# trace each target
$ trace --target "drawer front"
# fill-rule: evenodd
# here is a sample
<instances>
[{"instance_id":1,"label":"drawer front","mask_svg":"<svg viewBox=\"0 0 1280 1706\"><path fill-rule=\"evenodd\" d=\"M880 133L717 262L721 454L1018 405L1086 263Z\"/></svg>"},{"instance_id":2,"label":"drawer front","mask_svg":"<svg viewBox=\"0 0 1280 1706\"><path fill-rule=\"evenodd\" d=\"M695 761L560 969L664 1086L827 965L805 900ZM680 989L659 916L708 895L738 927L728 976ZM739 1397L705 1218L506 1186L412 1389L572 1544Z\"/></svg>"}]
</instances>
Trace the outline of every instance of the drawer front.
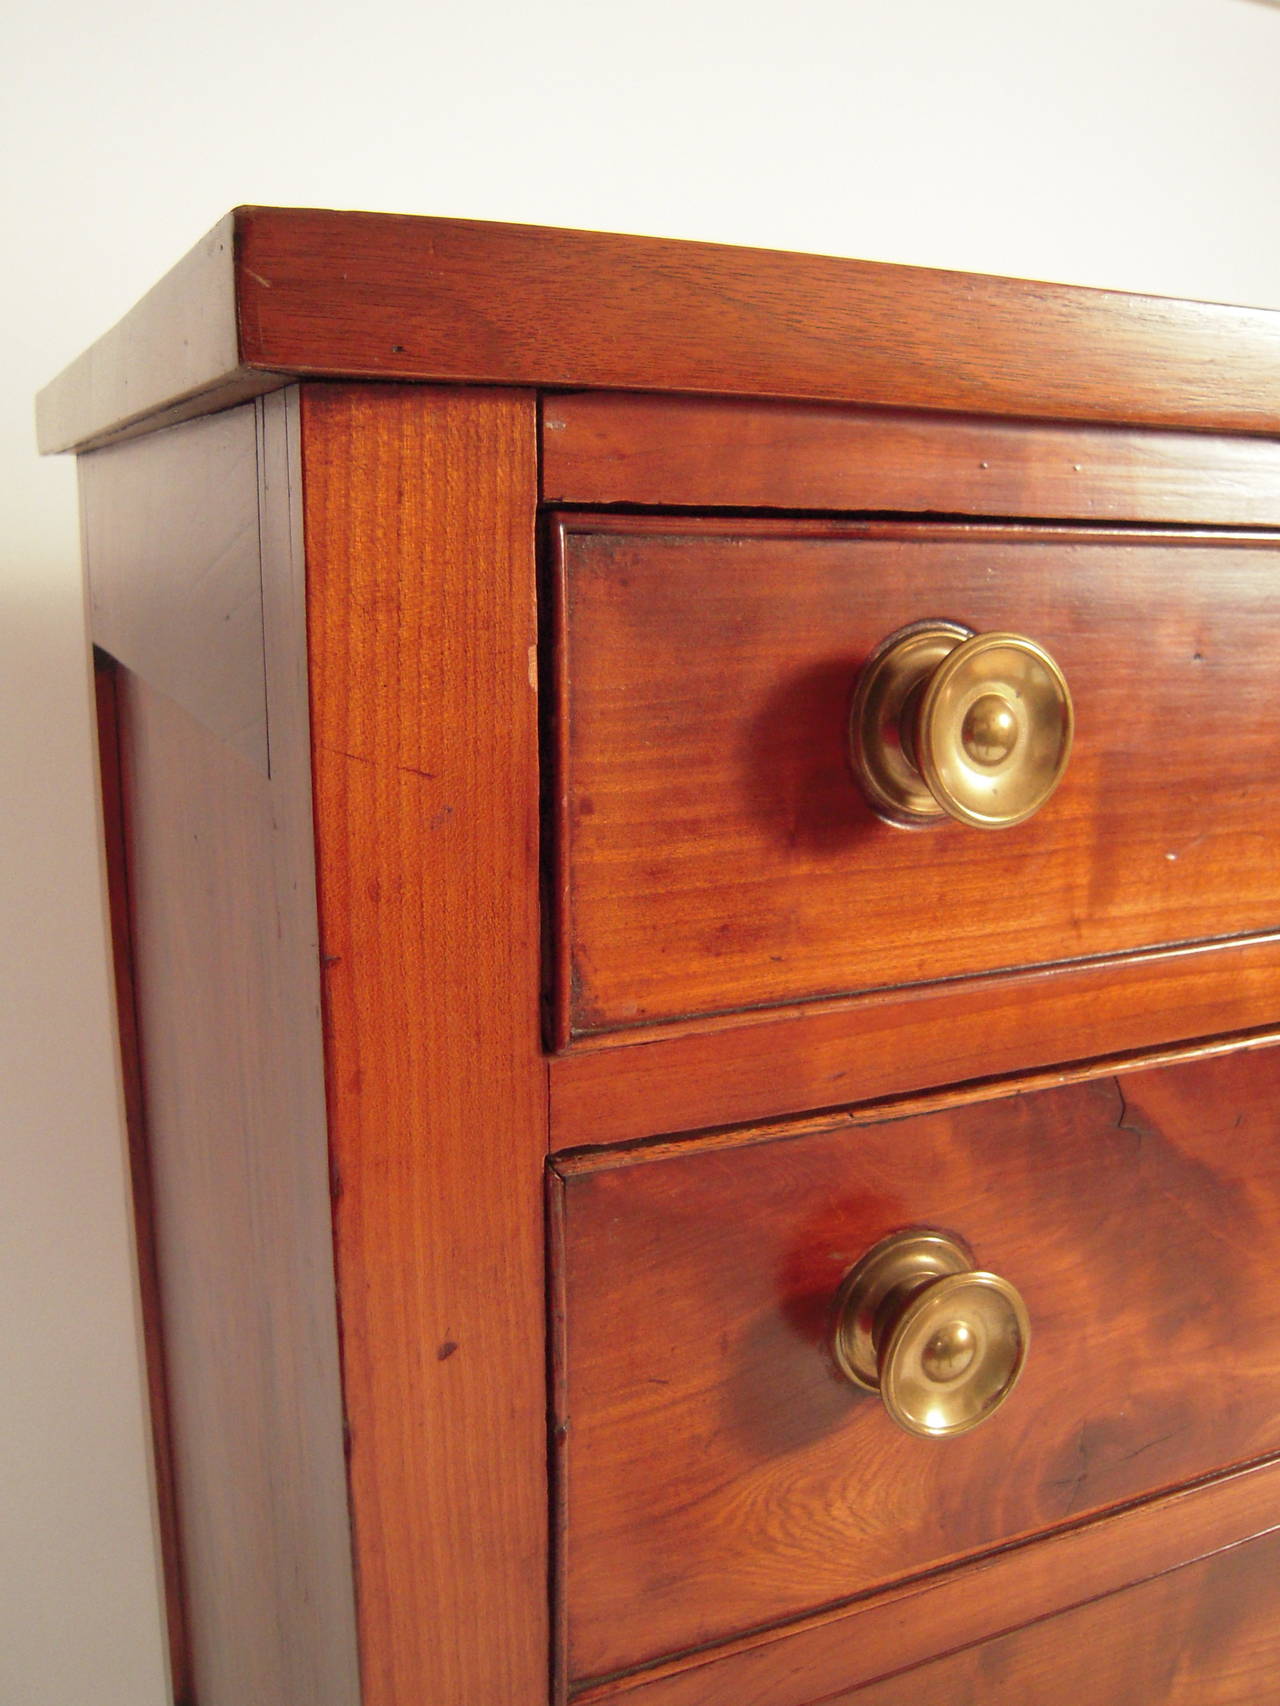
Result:
<instances>
[{"instance_id":1,"label":"drawer front","mask_svg":"<svg viewBox=\"0 0 1280 1706\"><path fill-rule=\"evenodd\" d=\"M1280 922L1280 722L1273 685L1280 677L1279 544L1262 536L1113 534L1038 529L560 517L559 1041L746 1009L928 984L1021 967L1105 959L1147 948L1265 932ZM908 623L939 616L979 631L1019 631L1045 646L1064 671L1075 702L1075 746L1062 786L1029 822L994 832L953 823L910 833L877 818L852 778L848 754L848 707L858 672L880 640Z\"/></svg>"},{"instance_id":2,"label":"drawer front","mask_svg":"<svg viewBox=\"0 0 1280 1706\"><path fill-rule=\"evenodd\" d=\"M1171 1706L1276 1706L1280 1701L1280 1538L1273 1534L1134 1587L868 1687L826 1698L822 1706L921 1706L922 1701L957 1706Z\"/></svg>"},{"instance_id":3,"label":"drawer front","mask_svg":"<svg viewBox=\"0 0 1280 1706\"><path fill-rule=\"evenodd\" d=\"M563 1606L569 1678L580 1683L747 1634L1280 1450L1280 1050L1263 1049L863 1126L836 1125L770 1138L561 1158L555 1184ZM1032 1343L1021 1380L998 1413L959 1438L918 1438L892 1423L880 1399L847 1383L829 1353L833 1300L847 1271L888 1232L925 1225L962 1236L982 1264L1015 1284L1029 1308Z\"/></svg>"}]
</instances>

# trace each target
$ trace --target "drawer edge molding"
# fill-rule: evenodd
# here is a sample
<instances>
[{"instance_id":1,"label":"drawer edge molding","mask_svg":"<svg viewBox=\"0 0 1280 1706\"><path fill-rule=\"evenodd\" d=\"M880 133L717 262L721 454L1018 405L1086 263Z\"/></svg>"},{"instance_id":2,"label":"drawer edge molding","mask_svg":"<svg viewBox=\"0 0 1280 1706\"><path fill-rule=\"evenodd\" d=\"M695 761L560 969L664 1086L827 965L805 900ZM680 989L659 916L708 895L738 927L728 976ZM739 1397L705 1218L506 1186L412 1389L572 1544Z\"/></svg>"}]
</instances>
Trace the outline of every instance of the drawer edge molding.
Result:
<instances>
[{"instance_id":1,"label":"drawer edge molding","mask_svg":"<svg viewBox=\"0 0 1280 1706\"><path fill-rule=\"evenodd\" d=\"M802 1706L1013 1630L1033 1620L1065 1611L1280 1529L1280 1458L1273 1457L1082 1522L1033 1541L1017 1542L971 1562L929 1573L870 1597L623 1677L584 1682L569 1694L573 1706L620 1700L631 1706L781 1706Z\"/></svg>"},{"instance_id":2,"label":"drawer edge molding","mask_svg":"<svg viewBox=\"0 0 1280 1706\"><path fill-rule=\"evenodd\" d=\"M1053 1065L1071 1067L1176 1045L1198 1045L1280 1027L1280 936L1272 934L1126 958L942 985L888 999L788 1010L715 1031L696 1031L556 1057L549 1060L552 1149L563 1150L754 1122L1030 1072Z\"/></svg>"}]
</instances>

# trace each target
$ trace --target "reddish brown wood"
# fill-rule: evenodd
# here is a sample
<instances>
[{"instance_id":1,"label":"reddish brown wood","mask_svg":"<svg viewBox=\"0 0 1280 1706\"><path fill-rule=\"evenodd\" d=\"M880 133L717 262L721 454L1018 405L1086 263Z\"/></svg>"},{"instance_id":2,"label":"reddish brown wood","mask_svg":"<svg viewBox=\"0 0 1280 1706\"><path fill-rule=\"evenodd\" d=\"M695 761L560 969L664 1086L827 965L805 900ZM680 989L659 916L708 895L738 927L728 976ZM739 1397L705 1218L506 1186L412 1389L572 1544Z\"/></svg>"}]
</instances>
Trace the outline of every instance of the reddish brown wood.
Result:
<instances>
[{"instance_id":1,"label":"reddish brown wood","mask_svg":"<svg viewBox=\"0 0 1280 1706\"><path fill-rule=\"evenodd\" d=\"M563 1590L569 1623L569 1674L580 1682L727 1639L1280 1448L1272 1375L1280 1345L1280 1299L1272 1282L1280 1180L1276 1117L1280 1053L1265 1049L865 1127L648 1159L643 1150L559 1162L562 1177L566 1544ZM886 1232L908 1225L936 1225L967 1237L982 1264L1012 1279L1027 1299L1034 1348L1019 1388L1000 1414L974 1433L944 1442L911 1438L837 1375L826 1347L832 1298L845 1271Z\"/></svg>"},{"instance_id":2,"label":"reddish brown wood","mask_svg":"<svg viewBox=\"0 0 1280 1706\"><path fill-rule=\"evenodd\" d=\"M1280 314L858 261L627 236L439 219L301 209L241 208L234 215L235 283L225 271L226 221L109 335L41 395L40 434L44 450L79 448L147 420L219 408L290 374L760 396L1073 420L1268 433L1280 426Z\"/></svg>"},{"instance_id":3,"label":"reddish brown wood","mask_svg":"<svg viewBox=\"0 0 1280 1706\"><path fill-rule=\"evenodd\" d=\"M947 1706L1020 1706L1032 1699L1040 1706L1133 1706L1137 1702L1158 1702L1160 1706L1274 1706L1280 1699L1280 1537L1270 1536L1110 1597L863 1690L831 1697L826 1706L916 1706L923 1699L947 1702Z\"/></svg>"},{"instance_id":4,"label":"reddish brown wood","mask_svg":"<svg viewBox=\"0 0 1280 1706\"><path fill-rule=\"evenodd\" d=\"M1274 1033L1280 1008L1280 936L1037 972L971 980L825 1006L797 1007L774 1014L744 1014L720 1029L665 1035L605 1048L574 1051L550 1061L553 1147L564 1149L757 1120L783 1113L846 1106L957 1082L984 1081L992 1077L1261 1028Z\"/></svg>"},{"instance_id":5,"label":"reddish brown wood","mask_svg":"<svg viewBox=\"0 0 1280 1706\"><path fill-rule=\"evenodd\" d=\"M1280 1031L1275 1026L1070 1062L1001 1077L969 1080L833 1109L829 1108L753 1122L633 1139L630 1144L613 1140L609 1146L581 1145L560 1149L557 1160L566 1170L581 1171L614 1166L620 1149L642 1148L646 1159L655 1160L694 1149L705 1153L720 1147L733 1148L831 1129L837 1124L862 1125L1038 1091L1219 1057L1273 1048L1280 1043Z\"/></svg>"},{"instance_id":6,"label":"reddish brown wood","mask_svg":"<svg viewBox=\"0 0 1280 1706\"><path fill-rule=\"evenodd\" d=\"M95 655L95 701L114 984L148 1395L172 1694L176 1706L192 1706L192 1686L164 1344L162 1302L156 1255L155 1212L147 1138L133 971L127 869L127 839L120 759L119 709L116 691L116 665L103 653Z\"/></svg>"},{"instance_id":7,"label":"reddish brown wood","mask_svg":"<svg viewBox=\"0 0 1280 1706\"><path fill-rule=\"evenodd\" d=\"M365 1706L507 1706L544 1697L548 1678L545 1334L541 1191L546 1142L546 1077L538 1042L539 934L534 566L535 404L527 394L316 386L302 394L315 798L325 979L325 1031Z\"/></svg>"},{"instance_id":8,"label":"reddish brown wood","mask_svg":"<svg viewBox=\"0 0 1280 1706\"><path fill-rule=\"evenodd\" d=\"M1275 773L1270 707L1280 654L1273 590L1280 547L1270 536L1141 535L912 525L567 516L559 528L566 662L560 863L569 971L559 1002L559 1035L585 1033L1272 929L1280 915L1280 780ZM1016 829L983 833L952 824L912 834L880 822L852 780L847 752L848 702L862 662L888 632L929 615L1029 635L1049 648L1072 684L1077 740L1065 783L1037 817Z\"/></svg>"},{"instance_id":9,"label":"reddish brown wood","mask_svg":"<svg viewBox=\"0 0 1280 1706\"><path fill-rule=\"evenodd\" d=\"M551 1686L665 1706L803 1706L900 1671L892 1697L1203 1701L1268 1697L1269 1607L1217 1569L1056 1616L1280 1521L1273 1464L1219 1477L1222 1465L1275 1450L1276 1031L1280 993L1273 723L1275 538L1149 537L1160 522L1266 527L1279 520L1280 316L841 261L581 233L299 210L241 209L42 399L45 448L153 435L87 461L85 514L98 634L123 658L115 908L126 863L142 1062L131 1118L145 1096L195 1697L211 1706L536 1706ZM1072 777L1043 820L1008 837L898 837L858 817L838 749L851 670L875 639L947 593L947 615L1040 629L1086 689ZM1029 1292L1037 1326L1030 1374L1006 1414L969 1441L903 1444L824 1365L819 1316L843 1264L893 1216L952 1224ZM545 494L578 504L933 513L1115 523L1114 535L755 522L583 521L569 645L543 664L558 688L571 835L549 880L565 1042L574 974L574 1046L550 1062L540 1053L534 560L538 398L544 387ZM542 1177L550 1118L561 1146L661 1137L626 1153L562 1158L551 1205L568 1258L553 1343L565 1589L549 1629ZM295 394L166 435L153 429L283 385L306 375L306 550ZM322 1036L312 853L318 838L327 990ZM1183 1656L1122 1663L1133 1625ZM342 1445L346 1421L355 1527L361 1682ZM341 1414L331 1241L336 1234L344 1344ZM1253 1633L1195 1644L1246 1605Z\"/></svg>"},{"instance_id":10,"label":"reddish brown wood","mask_svg":"<svg viewBox=\"0 0 1280 1706\"><path fill-rule=\"evenodd\" d=\"M826 405L587 392L543 400L543 501L560 503L919 512L1110 521L1170 521L1225 525L1274 525L1280 521L1280 442L1257 438L996 420L892 409L843 409Z\"/></svg>"},{"instance_id":11,"label":"reddish brown wood","mask_svg":"<svg viewBox=\"0 0 1280 1706\"><path fill-rule=\"evenodd\" d=\"M301 596L302 585L291 399L272 399L257 422L264 632L272 768L270 777L137 673L119 670L117 687L134 987L190 1646L191 1693L201 1706L356 1705L358 1686L325 1131ZM140 553L160 511L169 538L180 537L184 519L156 497L133 511ZM201 538L191 534L189 561L206 562ZM211 441L197 430L190 440L194 457Z\"/></svg>"},{"instance_id":12,"label":"reddish brown wood","mask_svg":"<svg viewBox=\"0 0 1280 1706\"><path fill-rule=\"evenodd\" d=\"M1280 1464L1273 1460L1191 1488L1139 1502L1111 1516L1070 1526L1032 1543L1006 1548L960 1569L939 1571L847 1606L682 1660L574 1692L574 1706L606 1701L633 1706L806 1706L952 1649L968 1646L1237 1544L1241 1536L1276 1527L1280 1519ZM950 1703L949 1694L925 1695ZM1078 1698L1093 1700L1087 1685Z\"/></svg>"},{"instance_id":13,"label":"reddish brown wood","mask_svg":"<svg viewBox=\"0 0 1280 1706\"><path fill-rule=\"evenodd\" d=\"M1273 430L1280 368L1280 314L869 263L629 236L381 215L245 208L237 214L242 359L253 365L293 370L300 357L311 370L492 382L805 396L941 408Z\"/></svg>"}]
</instances>

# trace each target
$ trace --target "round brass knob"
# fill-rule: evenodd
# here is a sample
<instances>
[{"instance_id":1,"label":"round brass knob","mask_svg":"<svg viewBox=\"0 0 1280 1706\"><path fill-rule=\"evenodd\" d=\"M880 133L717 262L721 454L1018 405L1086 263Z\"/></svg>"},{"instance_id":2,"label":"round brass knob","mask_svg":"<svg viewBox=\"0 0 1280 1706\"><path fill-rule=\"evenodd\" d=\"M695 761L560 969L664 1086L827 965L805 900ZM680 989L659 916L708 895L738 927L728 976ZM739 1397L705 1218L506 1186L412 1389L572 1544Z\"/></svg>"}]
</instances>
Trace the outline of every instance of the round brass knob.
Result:
<instances>
[{"instance_id":1,"label":"round brass knob","mask_svg":"<svg viewBox=\"0 0 1280 1706\"><path fill-rule=\"evenodd\" d=\"M851 710L850 741L854 772L875 811L889 822L916 827L952 818L981 828L1006 828L1023 822L1044 805L1063 777L1071 751L1074 721L1071 695L1061 669L1040 645L1014 634L980 634L954 623L933 619L902 628L881 643L860 673Z\"/></svg>"},{"instance_id":2,"label":"round brass knob","mask_svg":"<svg viewBox=\"0 0 1280 1706\"><path fill-rule=\"evenodd\" d=\"M975 1268L972 1252L961 1240L941 1232L912 1230L894 1233L873 1247L846 1277L836 1297L833 1349L838 1367L856 1386L878 1392L892 1420L912 1434L934 1438L967 1432L992 1415L1010 1395L1024 1367L1030 1335L1029 1317L1019 1293L1007 1280Z\"/></svg>"}]
</instances>

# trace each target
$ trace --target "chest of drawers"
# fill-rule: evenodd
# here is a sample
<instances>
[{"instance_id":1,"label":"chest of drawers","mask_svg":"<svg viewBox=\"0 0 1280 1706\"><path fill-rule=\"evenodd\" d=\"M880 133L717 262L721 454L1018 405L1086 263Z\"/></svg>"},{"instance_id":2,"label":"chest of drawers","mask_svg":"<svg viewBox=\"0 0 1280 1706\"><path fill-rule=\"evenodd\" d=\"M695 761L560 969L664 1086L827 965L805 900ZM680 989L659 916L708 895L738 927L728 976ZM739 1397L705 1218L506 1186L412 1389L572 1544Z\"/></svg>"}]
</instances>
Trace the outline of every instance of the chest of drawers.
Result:
<instances>
[{"instance_id":1,"label":"chest of drawers","mask_svg":"<svg viewBox=\"0 0 1280 1706\"><path fill-rule=\"evenodd\" d=\"M808 257L384 215L239 209L41 399L43 446L78 451L102 742L104 814L177 1699L205 1706L763 1706L1280 1700L1280 1114L1280 315ZM885 640L943 623L939 654L884 710L863 714ZM867 774L871 746L931 818L912 828ZM1030 753L1051 774L1024 812L1008 805ZM970 787L999 826L950 821Z\"/></svg>"}]
</instances>

